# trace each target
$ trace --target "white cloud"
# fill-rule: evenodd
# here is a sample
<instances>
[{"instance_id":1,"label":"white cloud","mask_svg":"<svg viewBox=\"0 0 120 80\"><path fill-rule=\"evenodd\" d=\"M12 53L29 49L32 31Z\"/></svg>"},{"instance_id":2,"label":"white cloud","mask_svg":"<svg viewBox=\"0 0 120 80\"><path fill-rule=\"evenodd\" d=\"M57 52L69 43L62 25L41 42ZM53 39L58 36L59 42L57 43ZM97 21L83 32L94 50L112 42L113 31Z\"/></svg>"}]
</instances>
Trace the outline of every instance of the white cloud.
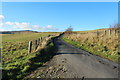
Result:
<instances>
[{"instance_id":1,"label":"white cloud","mask_svg":"<svg viewBox=\"0 0 120 80\"><path fill-rule=\"evenodd\" d=\"M4 18L4 16L2 15L0 15L0 20L3 20Z\"/></svg>"},{"instance_id":2,"label":"white cloud","mask_svg":"<svg viewBox=\"0 0 120 80\"><path fill-rule=\"evenodd\" d=\"M13 23L9 21L4 23L7 25L13 25Z\"/></svg>"},{"instance_id":3,"label":"white cloud","mask_svg":"<svg viewBox=\"0 0 120 80\"><path fill-rule=\"evenodd\" d=\"M46 30L58 30L58 29L53 27L52 25L49 25L43 28Z\"/></svg>"},{"instance_id":4,"label":"white cloud","mask_svg":"<svg viewBox=\"0 0 120 80\"><path fill-rule=\"evenodd\" d=\"M13 28L24 29L31 29L30 26L30 24L25 22L21 23L17 22L14 22L12 26Z\"/></svg>"},{"instance_id":5,"label":"white cloud","mask_svg":"<svg viewBox=\"0 0 120 80\"><path fill-rule=\"evenodd\" d=\"M1 21L0 23L0 27L2 27L4 25Z\"/></svg>"},{"instance_id":6,"label":"white cloud","mask_svg":"<svg viewBox=\"0 0 120 80\"><path fill-rule=\"evenodd\" d=\"M43 31L48 30L58 30L58 29L53 27L52 25L48 25L44 27L40 27L39 25L34 25L33 24L32 29L41 30L45 30Z\"/></svg>"},{"instance_id":7,"label":"white cloud","mask_svg":"<svg viewBox=\"0 0 120 80\"><path fill-rule=\"evenodd\" d=\"M3 24L2 20L4 19L4 16L3 15L0 15L0 27L4 26L3 25Z\"/></svg>"},{"instance_id":8,"label":"white cloud","mask_svg":"<svg viewBox=\"0 0 120 80\"><path fill-rule=\"evenodd\" d=\"M24 22L21 23L17 22L11 22L9 21L5 23L5 24L10 26L15 29L23 29L24 30L25 29L30 30L34 29L35 30L43 30L41 31L50 30L58 30L58 29L53 27L52 25L48 25L44 27L40 27L39 25L30 25L30 23Z\"/></svg>"},{"instance_id":9,"label":"white cloud","mask_svg":"<svg viewBox=\"0 0 120 80\"><path fill-rule=\"evenodd\" d=\"M0 31L12 31L12 29L0 29Z\"/></svg>"},{"instance_id":10,"label":"white cloud","mask_svg":"<svg viewBox=\"0 0 120 80\"><path fill-rule=\"evenodd\" d=\"M5 31L5 29L0 29L0 31Z\"/></svg>"},{"instance_id":11,"label":"white cloud","mask_svg":"<svg viewBox=\"0 0 120 80\"><path fill-rule=\"evenodd\" d=\"M54 25L48 25L44 27L40 27L39 25L31 25L30 23L26 22L21 22L23 23L18 22L14 22L8 21L4 23L2 23L2 21L4 18L4 16L2 15L0 15L0 27L4 25L6 26L10 26L12 30L13 29L17 29L28 30L37 30L42 31L40 30L44 31L53 30L59 30L56 28L52 26ZM1 28L1 30L2 30L2 29Z\"/></svg>"},{"instance_id":12,"label":"white cloud","mask_svg":"<svg viewBox=\"0 0 120 80\"><path fill-rule=\"evenodd\" d=\"M30 29L30 24L25 22L20 23L18 22L11 22L9 21L4 24L11 26L12 28L21 29Z\"/></svg>"},{"instance_id":13,"label":"white cloud","mask_svg":"<svg viewBox=\"0 0 120 80\"><path fill-rule=\"evenodd\" d=\"M38 25L33 25L32 24L31 29L42 30L42 28Z\"/></svg>"}]
</instances>

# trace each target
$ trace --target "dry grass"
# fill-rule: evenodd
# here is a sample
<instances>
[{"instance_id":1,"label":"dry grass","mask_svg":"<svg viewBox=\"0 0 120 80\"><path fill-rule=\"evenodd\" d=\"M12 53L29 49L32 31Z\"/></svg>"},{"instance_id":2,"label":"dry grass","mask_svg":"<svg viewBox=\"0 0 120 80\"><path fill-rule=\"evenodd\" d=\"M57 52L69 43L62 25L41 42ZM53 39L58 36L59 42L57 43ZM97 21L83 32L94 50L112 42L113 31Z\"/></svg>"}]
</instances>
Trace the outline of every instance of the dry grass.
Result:
<instances>
[{"instance_id":1,"label":"dry grass","mask_svg":"<svg viewBox=\"0 0 120 80\"><path fill-rule=\"evenodd\" d=\"M106 34L104 34L104 30L100 30L98 35L96 32L95 34L96 29L95 31L93 30L94 31L89 31L85 33L80 32L80 31L75 34L76 33L71 34L67 34L63 37L70 40L74 43L75 42L79 42L77 43L78 47L82 48L94 54L99 55L101 56L117 62L119 62L119 60L118 60L120 56L120 54L119 56L120 52L118 50L119 45L119 41L120 39L118 37L120 34L120 33L115 34L112 30L111 34L110 36L107 29Z\"/></svg>"}]
</instances>

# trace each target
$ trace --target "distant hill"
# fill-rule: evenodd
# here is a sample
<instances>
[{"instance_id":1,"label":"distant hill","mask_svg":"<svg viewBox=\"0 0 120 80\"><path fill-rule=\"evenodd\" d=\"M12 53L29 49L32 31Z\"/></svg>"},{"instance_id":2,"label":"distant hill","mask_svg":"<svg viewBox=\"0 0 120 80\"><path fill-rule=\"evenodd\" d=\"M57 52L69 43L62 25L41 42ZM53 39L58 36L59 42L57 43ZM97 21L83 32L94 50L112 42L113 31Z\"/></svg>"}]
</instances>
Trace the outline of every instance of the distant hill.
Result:
<instances>
[{"instance_id":1,"label":"distant hill","mask_svg":"<svg viewBox=\"0 0 120 80\"><path fill-rule=\"evenodd\" d=\"M15 34L28 33L39 33L36 31L27 30L24 30L20 31L0 31L0 34Z\"/></svg>"}]
</instances>

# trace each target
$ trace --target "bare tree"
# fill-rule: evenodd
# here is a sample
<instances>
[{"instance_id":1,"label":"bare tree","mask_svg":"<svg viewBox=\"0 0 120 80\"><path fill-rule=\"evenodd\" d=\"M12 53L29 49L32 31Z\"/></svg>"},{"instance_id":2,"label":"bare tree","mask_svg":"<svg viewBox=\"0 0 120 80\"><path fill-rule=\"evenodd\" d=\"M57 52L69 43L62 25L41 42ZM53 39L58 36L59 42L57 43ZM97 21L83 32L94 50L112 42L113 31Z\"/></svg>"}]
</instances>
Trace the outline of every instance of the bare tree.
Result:
<instances>
[{"instance_id":1,"label":"bare tree","mask_svg":"<svg viewBox=\"0 0 120 80\"><path fill-rule=\"evenodd\" d=\"M65 30L68 31L72 31L74 29L70 26Z\"/></svg>"},{"instance_id":2,"label":"bare tree","mask_svg":"<svg viewBox=\"0 0 120 80\"><path fill-rule=\"evenodd\" d=\"M70 25L65 31L65 33L69 33L68 34L72 33L73 29Z\"/></svg>"}]
</instances>

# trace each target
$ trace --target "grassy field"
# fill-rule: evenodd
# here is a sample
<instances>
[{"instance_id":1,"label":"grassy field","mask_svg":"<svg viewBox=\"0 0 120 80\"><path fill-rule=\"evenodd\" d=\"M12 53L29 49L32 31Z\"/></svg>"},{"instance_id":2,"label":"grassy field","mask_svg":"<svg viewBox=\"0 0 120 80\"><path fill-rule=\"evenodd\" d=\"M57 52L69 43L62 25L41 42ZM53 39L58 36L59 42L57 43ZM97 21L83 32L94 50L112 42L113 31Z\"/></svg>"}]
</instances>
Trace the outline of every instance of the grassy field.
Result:
<instances>
[{"instance_id":1,"label":"grassy field","mask_svg":"<svg viewBox=\"0 0 120 80\"><path fill-rule=\"evenodd\" d=\"M31 33L29 34L3 34L2 37L2 59L3 65L2 63L3 73L3 78L6 79L14 79L14 80L22 78L36 68L42 65L45 61L49 60L49 59L53 56L48 54L44 56L45 55L39 56L43 53L44 53L46 52L44 51L40 51L28 54L28 42L32 40L34 40L38 38L43 37L50 35L54 35L53 36L60 34L58 33ZM47 48L46 53L50 53L50 51L47 51L47 50L52 49L53 49L54 46L52 42L45 48Z\"/></svg>"},{"instance_id":2,"label":"grassy field","mask_svg":"<svg viewBox=\"0 0 120 80\"><path fill-rule=\"evenodd\" d=\"M118 36L120 36L120 34L119 32L116 36L115 34L108 35L108 33L105 35L104 33L99 35L95 34L97 33L91 33L96 31L98 30L93 30L91 31L85 31L83 32L88 32L84 34L81 34L83 31L78 31L77 33L65 34L63 38L63 40L64 40L69 43L77 47L87 51L93 54L98 55L100 56L116 62L119 62L120 64L120 57L119 44L119 40Z\"/></svg>"}]
</instances>

